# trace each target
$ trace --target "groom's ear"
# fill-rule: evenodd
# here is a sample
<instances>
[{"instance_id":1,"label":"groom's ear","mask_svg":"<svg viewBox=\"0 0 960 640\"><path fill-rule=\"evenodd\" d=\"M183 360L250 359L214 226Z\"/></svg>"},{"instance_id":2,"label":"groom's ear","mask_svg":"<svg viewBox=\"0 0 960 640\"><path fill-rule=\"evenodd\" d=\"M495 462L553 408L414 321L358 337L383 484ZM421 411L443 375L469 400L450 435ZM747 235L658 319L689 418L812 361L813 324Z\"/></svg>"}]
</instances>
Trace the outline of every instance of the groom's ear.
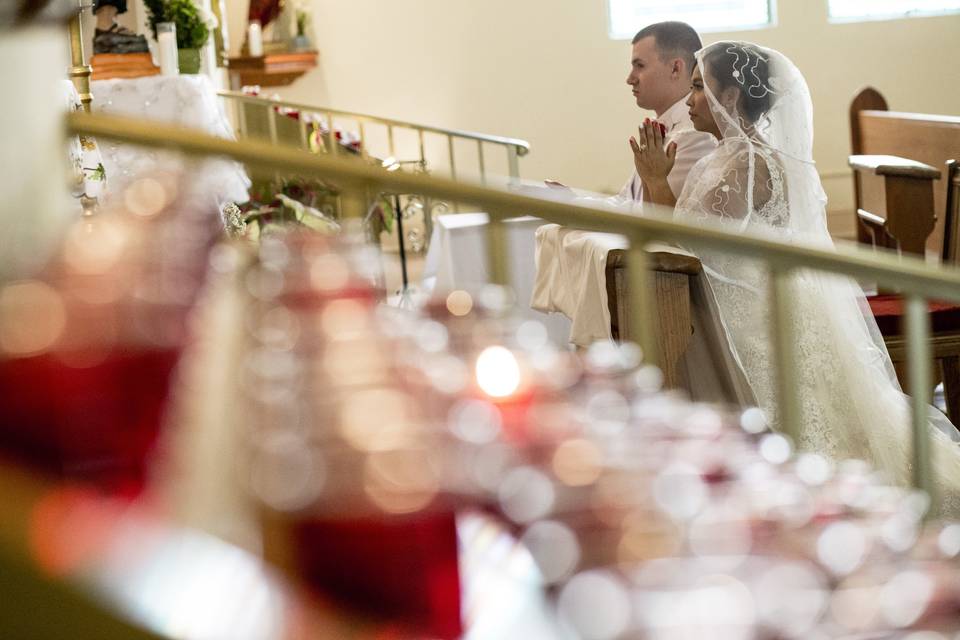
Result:
<instances>
[{"instance_id":1,"label":"groom's ear","mask_svg":"<svg viewBox=\"0 0 960 640\"><path fill-rule=\"evenodd\" d=\"M687 73L686 64L682 58L676 58L672 60L671 77L682 80L686 79L690 77L690 73Z\"/></svg>"}]
</instances>

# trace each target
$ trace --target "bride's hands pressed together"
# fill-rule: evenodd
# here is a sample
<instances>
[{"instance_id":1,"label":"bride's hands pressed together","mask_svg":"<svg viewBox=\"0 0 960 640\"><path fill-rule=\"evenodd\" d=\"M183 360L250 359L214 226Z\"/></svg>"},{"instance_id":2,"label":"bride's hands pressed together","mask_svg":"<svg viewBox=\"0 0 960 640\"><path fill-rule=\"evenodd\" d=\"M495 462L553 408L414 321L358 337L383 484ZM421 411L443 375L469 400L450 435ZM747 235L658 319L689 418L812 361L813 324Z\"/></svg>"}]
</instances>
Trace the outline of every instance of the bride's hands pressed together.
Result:
<instances>
[{"instance_id":1,"label":"bride's hands pressed together","mask_svg":"<svg viewBox=\"0 0 960 640\"><path fill-rule=\"evenodd\" d=\"M675 161L677 145L673 142L665 145L665 132L662 124L648 118L639 129L637 138L631 137L629 142L633 153L636 170L644 185L645 199L655 203L672 206L676 204L676 197L672 192L667 181L667 177L672 169Z\"/></svg>"}]
</instances>

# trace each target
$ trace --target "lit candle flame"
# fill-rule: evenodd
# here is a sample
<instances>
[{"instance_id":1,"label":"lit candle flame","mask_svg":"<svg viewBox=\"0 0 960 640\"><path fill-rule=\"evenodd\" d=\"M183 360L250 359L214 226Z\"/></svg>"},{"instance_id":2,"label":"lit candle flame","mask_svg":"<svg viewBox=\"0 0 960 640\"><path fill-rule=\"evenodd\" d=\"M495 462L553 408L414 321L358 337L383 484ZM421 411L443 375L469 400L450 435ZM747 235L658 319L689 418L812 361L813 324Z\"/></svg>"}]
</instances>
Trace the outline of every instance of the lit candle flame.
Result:
<instances>
[{"instance_id":1,"label":"lit candle flame","mask_svg":"<svg viewBox=\"0 0 960 640\"><path fill-rule=\"evenodd\" d=\"M475 371L478 385L484 392L493 397L505 397L514 393L520 385L520 370L518 362L511 351L501 346L491 346L483 350L477 359Z\"/></svg>"}]
</instances>

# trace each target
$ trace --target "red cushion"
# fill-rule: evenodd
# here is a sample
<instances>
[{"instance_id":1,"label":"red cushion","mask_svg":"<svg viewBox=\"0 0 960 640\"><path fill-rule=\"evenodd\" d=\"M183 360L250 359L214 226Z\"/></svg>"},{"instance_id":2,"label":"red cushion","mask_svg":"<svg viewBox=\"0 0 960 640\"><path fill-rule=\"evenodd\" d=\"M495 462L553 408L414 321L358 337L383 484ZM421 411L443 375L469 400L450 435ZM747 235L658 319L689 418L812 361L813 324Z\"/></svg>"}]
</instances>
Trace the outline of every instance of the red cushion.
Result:
<instances>
[{"instance_id":1,"label":"red cushion","mask_svg":"<svg viewBox=\"0 0 960 640\"><path fill-rule=\"evenodd\" d=\"M903 297L898 294L868 296L867 299L881 332L885 336L902 335L902 318L904 311ZM960 304L940 301L928 301L933 333L960 332Z\"/></svg>"}]
</instances>

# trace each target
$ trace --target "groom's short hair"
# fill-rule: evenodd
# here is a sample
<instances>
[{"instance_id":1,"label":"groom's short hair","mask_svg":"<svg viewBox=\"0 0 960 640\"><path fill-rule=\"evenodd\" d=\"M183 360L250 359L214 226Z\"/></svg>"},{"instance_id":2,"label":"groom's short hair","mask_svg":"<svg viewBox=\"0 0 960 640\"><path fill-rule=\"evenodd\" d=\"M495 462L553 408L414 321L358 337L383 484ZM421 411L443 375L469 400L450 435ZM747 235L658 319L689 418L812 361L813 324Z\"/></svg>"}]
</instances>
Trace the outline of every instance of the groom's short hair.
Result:
<instances>
[{"instance_id":1,"label":"groom's short hair","mask_svg":"<svg viewBox=\"0 0 960 640\"><path fill-rule=\"evenodd\" d=\"M632 44L636 44L641 39L652 36L661 60L676 58L682 58L686 63L687 69L691 74L696 62L694 53L702 48L702 42L696 31L687 23L676 21L666 21L649 25L640 30L633 38Z\"/></svg>"}]
</instances>

